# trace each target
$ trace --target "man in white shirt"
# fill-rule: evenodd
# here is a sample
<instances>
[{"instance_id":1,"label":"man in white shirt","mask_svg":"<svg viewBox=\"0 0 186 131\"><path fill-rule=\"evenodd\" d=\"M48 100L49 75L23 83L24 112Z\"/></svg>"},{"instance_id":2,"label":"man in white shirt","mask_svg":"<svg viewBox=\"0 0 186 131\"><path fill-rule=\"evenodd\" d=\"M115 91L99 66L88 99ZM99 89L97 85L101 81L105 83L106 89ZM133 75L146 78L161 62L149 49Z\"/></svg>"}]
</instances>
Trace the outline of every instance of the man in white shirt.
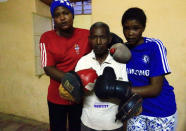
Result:
<instances>
[{"instance_id":1,"label":"man in white shirt","mask_svg":"<svg viewBox=\"0 0 186 131\"><path fill-rule=\"evenodd\" d=\"M111 67L113 68L116 75L116 79L122 81L128 81L126 69L126 65L121 63L116 62L110 54L109 52L108 45L111 41L111 37L110 32L108 25L102 22L97 22L91 26L90 30L89 43L91 44L92 48L92 52L83 57L79 60L75 69L76 72L80 70L91 68L95 70L99 77L102 74L105 67ZM104 100L100 99L95 95L94 90L90 92L86 93L84 98L83 109L81 118L82 124L81 131L123 131L123 123L120 121L115 121L116 119L116 115L118 111L119 100L115 99L110 99Z\"/></svg>"}]
</instances>

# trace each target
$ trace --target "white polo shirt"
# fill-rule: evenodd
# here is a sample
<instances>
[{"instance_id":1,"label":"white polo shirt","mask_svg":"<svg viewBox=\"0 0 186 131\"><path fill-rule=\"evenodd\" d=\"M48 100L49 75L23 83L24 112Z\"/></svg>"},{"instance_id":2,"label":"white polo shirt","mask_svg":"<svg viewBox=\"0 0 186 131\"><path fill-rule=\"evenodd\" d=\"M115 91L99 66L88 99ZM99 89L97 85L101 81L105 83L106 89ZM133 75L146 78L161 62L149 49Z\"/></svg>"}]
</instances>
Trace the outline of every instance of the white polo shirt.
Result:
<instances>
[{"instance_id":1,"label":"white polo shirt","mask_svg":"<svg viewBox=\"0 0 186 131\"><path fill-rule=\"evenodd\" d=\"M87 93L85 96L84 101L82 113L81 120L84 125L90 128L97 130L111 130L119 128L124 124L119 121L115 121L118 110L119 100L116 99L102 100L97 97L93 91L91 93ZM83 69L93 68L97 72L98 76L102 74L104 69L104 68L108 66L113 68L115 72L118 81L119 80L124 81L128 81L126 69L126 66L127 65L116 62L110 54L109 54L104 62L100 65L96 59L95 56L94 52L92 50L92 52L83 57L79 60L75 69L76 72Z\"/></svg>"}]
</instances>

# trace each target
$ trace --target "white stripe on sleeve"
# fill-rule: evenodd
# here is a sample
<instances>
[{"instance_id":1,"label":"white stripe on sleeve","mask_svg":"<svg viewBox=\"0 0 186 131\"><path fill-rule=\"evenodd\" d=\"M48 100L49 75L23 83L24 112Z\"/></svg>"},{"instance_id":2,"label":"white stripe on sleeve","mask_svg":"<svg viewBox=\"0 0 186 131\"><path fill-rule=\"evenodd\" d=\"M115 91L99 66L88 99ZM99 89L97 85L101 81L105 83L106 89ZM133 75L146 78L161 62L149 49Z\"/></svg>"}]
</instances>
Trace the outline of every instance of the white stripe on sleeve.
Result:
<instances>
[{"instance_id":1,"label":"white stripe on sleeve","mask_svg":"<svg viewBox=\"0 0 186 131\"><path fill-rule=\"evenodd\" d=\"M167 54L166 49L162 42L159 40L158 41L161 45L163 49L164 59L166 66L168 72L171 72L168 62L167 58Z\"/></svg>"},{"instance_id":2,"label":"white stripe on sleeve","mask_svg":"<svg viewBox=\"0 0 186 131\"><path fill-rule=\"evenodd\" d=\"M44 55L44 67L46 67L47 61L46 55L46 51L45 44L43 43Z\"/></svg>"},{"instance_id":3,"label":"white stripe on sleeve","mask_svg":"<svg viewBox=\"0 0 186 131\"><path fill-rule=\"evenodd\" d=\"M41 67L43 67L43 59L42 55L43 51L42 43L40 43L40 55L41 63Z\"/></svg>"},{"instance_id":4,"label":"white stripe on sleeve","mask_svg":"<svg viewBox=\"0 0 186 131\"><path fill-rule=\"evenodd\" d=\"M163 44L160 40L156 39L146 38L150 41L154 41L158 46L160 51L162 64L163 66L164 72L167 73L171 72L170 69L169 64L168 66L168 61L166 55L166 50Z\"/></svg>"},{"instance_id":5,"label":"white stripe on sleeve","mask_svg":"<svg viewBox=\"0 0 186 131\"><path fill-rule=\"evenodd\" d=\"M46 60L47 62L46 55L46 51L45 44L44 43L40 43L40 50L41 60L41 64L42 68L46 66Z\"/></svg>"}]
</instances>

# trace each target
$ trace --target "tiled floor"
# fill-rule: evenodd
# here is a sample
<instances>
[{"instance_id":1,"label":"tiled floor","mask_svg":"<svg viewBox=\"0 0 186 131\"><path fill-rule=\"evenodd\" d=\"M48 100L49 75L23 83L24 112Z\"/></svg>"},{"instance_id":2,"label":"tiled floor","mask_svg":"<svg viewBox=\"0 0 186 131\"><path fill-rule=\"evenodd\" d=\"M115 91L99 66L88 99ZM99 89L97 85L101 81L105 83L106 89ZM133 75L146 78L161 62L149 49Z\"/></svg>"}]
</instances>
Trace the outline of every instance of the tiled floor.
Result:
<instances>
[{"instance_id":1,"label":"tiled floor","mask_svg":"<svg viewBox=\"0 0 186 131\"><path fill-rule=\"evenodd\" d=\"M49 124L47 123L45 123L29 119L25 118L12 115L1 113L0 114L0 131L48 131L49 129Z\"/></svg>"}]
</instances>

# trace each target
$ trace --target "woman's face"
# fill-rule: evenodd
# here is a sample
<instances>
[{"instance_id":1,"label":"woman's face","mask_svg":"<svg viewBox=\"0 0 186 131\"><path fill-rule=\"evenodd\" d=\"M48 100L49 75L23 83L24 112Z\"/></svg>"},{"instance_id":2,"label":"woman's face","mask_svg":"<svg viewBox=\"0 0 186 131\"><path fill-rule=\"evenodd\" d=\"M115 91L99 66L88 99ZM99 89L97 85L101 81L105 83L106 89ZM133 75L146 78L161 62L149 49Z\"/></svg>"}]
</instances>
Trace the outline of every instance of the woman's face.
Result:
<instances>
[{"instance_id":1,"label":"woman's face","mask_svg":"<svg viewBox=\"0 0 186 131\"><path fill-rule=\"evenodd\" d=\"M67 30L73 27L73 16L71 12L66 8L61 6L60 6L56 8L54 12L54 19L55 27L60 30Z\"/></svg>"},{"instance_id":2,"label":"woman's face","mask_svg":"<svg viewBox=\"0 0 186 131\"><path fill-rule=\"evenodd\" d=\"M134 46L141 44L144 42L143 39L142 34L144 30L144 28L142 24L136 20L134 19L130 19L132 20L127 20L123 25L123 32L126 39L128 43Z\"/></svg>"}]
</instances>

